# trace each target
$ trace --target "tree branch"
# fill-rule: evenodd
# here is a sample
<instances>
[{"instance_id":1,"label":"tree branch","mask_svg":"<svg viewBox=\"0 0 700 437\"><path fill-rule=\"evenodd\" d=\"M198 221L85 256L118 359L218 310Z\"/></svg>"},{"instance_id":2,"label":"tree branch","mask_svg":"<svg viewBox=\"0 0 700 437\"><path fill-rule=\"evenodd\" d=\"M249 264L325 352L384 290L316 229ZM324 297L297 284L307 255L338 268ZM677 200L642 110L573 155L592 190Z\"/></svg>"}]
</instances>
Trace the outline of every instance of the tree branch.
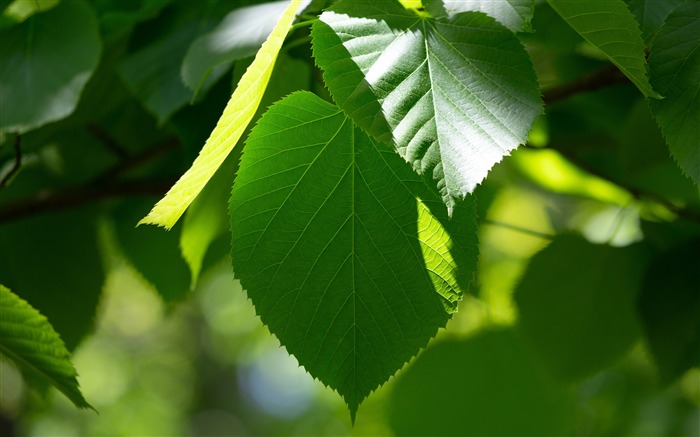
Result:
<instances>
[{"instance_id":1,"label":"tree branch","mask_svg":"<svg viewBox=\"0 0 700 437\"><path fill-rule=\"evenodd\" d=\"M0 189L4 188L5 186L20 169L22 164L21 141L21 136L18 134L16 134L14 145L15 159L13 167L9 171L2 179L0 182Z\"/></svg>"},{"instance_id":2,"label":"tree branch","mask_svg":"<svg viewBox=\"0 0 700 437\"><path fill-rule=\"evenodd\" d=\"M560 85L543 91L543 99L545 104L548 105L578 94L595 91L602 88L614 85L629 83L629 79L622 73L613 64L605 68L566 84Z\"/></svg>"}]
</instances>

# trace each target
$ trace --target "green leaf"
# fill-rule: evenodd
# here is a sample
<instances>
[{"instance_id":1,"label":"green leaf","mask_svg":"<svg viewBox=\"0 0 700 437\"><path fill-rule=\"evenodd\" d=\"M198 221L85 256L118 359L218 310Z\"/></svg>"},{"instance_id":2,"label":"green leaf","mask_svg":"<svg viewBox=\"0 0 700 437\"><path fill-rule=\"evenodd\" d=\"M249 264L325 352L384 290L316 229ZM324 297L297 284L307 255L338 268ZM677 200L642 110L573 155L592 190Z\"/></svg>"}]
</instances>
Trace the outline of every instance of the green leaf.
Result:
<instances>
[{"instance_id":1,"label":"green leaf","mask_svg":"<svg viewBox=\"0 0 700 437\"><path fill-rule=\"evenodd\" d=\"M532 19L534 10L534 0L430 0L427 5L427 9L434 16L441 16L446 15L451 17L461 12L474 11L482 12L494 18L513 32L517 32L530 28L530 20Z\"/></svg>"},{"instance_id":2,"label":"green leaf","mask_svg":"<svg viewBox=\"0 0 700 437\"><path fill-rule=\"evenodd\" d=\"M263 96L272 72L279 51L301 5L301 0L292 0L282 17L258 52L255 59L241 79L217 125L189 170L187 171L139 224L153 224L170 229L177 221L213 175L238 141L253 117Z\"/></svg>"},{"instance_id":3,"label":"green leaf","mask_svg":"<svg viewBox=\"0 0 700 437\"><path fill-rule=\"evenodd\" d=\"M549 246L534 256L516 289L515 298L520 316L520 328L523 334L554 373L564 379L577 379L591 374L609 365L629 348L638 336L639 324L636 315L636 303L641 287L643 274L647 259L643 246L636 245L620 248L592 244L580 237L571 235L558 235Z\"/></svg>"},{"instance_id":4,"label":"green leaf","mask_svg":"<svg viewBox=\"0 0 700 437\"><path fill-rule=\"evenodd\" d=\"M80 391L76 372L70 360L70 354L59 336L44 316L35 309L4 286L0 284L0 306L2 310L0 317L0 352L14 361L21 370L33 376L38 376L47 381L68 397L77 408L92 408L84 398Z\"/></svg>"},{"instance_id":5,"label":"green leaf","mask_svg":"<svg viewBox=\"0 0 700 437\"><path fill-rule=\"evenodd\" d=\"M527 53L512 32L484 14L473 12L462 13L453 18L426 19L406 10L394 0L380 2L363 0L359 1L341 1L322 14L312 28L313 52L335 101L358 125L380 140L393 144L398 152L420 174L425 174L436 182L449 212L454 208L457 201L473 191L495 163L525 141L532 122L542 109L537 81Z\"/></svg>"},{"instance_id":6,"label":"green leaf","mask_svg":"<svg viewBox=\"0 0 700 437\"><path fill-rule=\"evenodd\" d=\"M681 168L696 184L700 185L700 140L698 133L700 122L700 105L698 98L700 91L700 2L689 2L680 6L670 14L652 43L649 59L651 83L666 97L662 100L649 102L652 111L666 139L671 153Z\"/></svg>"},{"instance_id":7,"label":"green leaf","mask_svg":"<svg viewBox=\"0 0 700 437\"><path fill-rule=\"evenodd\" d=\"M99 216L96 208L80 208L63 212L47 213L15 221L1 221L0 226L0 281L14 291L47 317L54 329L59 333L69 350L73 350L82 338L93 329L95 315L105 278L104 268L98 242L98 224Z\"/></svg>"},{"instance_id":8,"label":"green leaf","mask_svg":"<svg viewBox=\"0 0 700 437\"><path fill-rule=\"evenodd\" d=\"M187 211L184 219L180 241L181 252L188 264L192 275L192 288L196 285L205 255L210 244L219 236L228 232L228 201L230 197L231 187L240 157L236 151L241 149L234 149L214 175ZM311 77L310 67L306 62L294 59L281 52L255 118L262 116L262 110L283 97L308 85ZM237 66L234 70L234 77L237 70Z\"/></svg>"},{"instance_id":9,"label":"green leaf","mask_svg":"<svg viewBox=\"0 0 700 437\"><path fill-rule=\"evenodd\" d=\"M634 17L623 0L591 0L583 1L561 0L547 0L552 7L563 19L587 41L607 56L620 70L623 74L629 78L646 97L661 98L660 94L655 91L649 83L646 70L645 53L645 47L639 27Z\"/></svg>"},{"instance_id":10,"label":"green leaf","mask_svg":"<svg viewBox=\"0 0 700 437\"><path fill-rule=\"evenodd\" d=\"M677 6L685 2L687 0L625 0L640 25L644 38L647 43L651 41L653 37L671 11Z\"/></svg>"},{"instance_id":11,"label":"green leaf","mask_svg":"<svg viewBox=\"0 0 700 437\"><path fill-rule=\"evenodd\" d=\"M397 436L556 436L573 435L573 402L562 385L554 383L544 375L519 337L512 330L479 332L473 337L462 339L447 339L432 345L404 372L398 376L391 394L389 409L390 424Z\"/></svg>"},{"instance_id":12,"label":"green leaf","mask_svg":"<svg viewBox=\"0 0 700 437\"><path fill-rule=\"evenodd\" d=\"M408 361L445 325L475 271L477 253L475 207L471 197L457 205L449 221L437 190L431 189L390 148L371 139L334 106L307 92L298 92L273 105L252 132L247 143L231 197L232 256L235 274L241 281L263 322L308 372L343 395L353 417L360 402Z\"/></svg>"},{"instance_id":13,"label":"green leaf","mask_svg":"<svg viewBox=\"0 0 700 437\"><path fill-rule=\"evenodd\" d=\"M210 32L197 38L189 47L182 64L181 73L184 82L191 90L197 90L203 81L215 67L228 64L232 61L254 55L271 32L289 4L284 0L236 9L228 14L219 25Z\"/></svg>"},{"instance_id":14,"label":"green leaf","mask_svg":"<svg viewBox=\"0 0 700 437\"><path fill-rule=\"evenodd\" d=\"M660 378L663 384L670 383L692 367L700 365L700 294L697 289L700 279L700 271L697 264L700 259L700 240L696 237L656 256L648 269L640 298L640 309L642 324L649 348L658 367Z\"/></svg>"},{"instance_id":15,"label":"green leaf","mask_svg":"<svg viewBox=\"0 0 700 437\"><path fill-rule=\"evenodd\" d=\"M4 31L0 40L0 70L2 74L0 78L0 133L12 132L23 133L43 125L66 117L74 111L84 87L98 64L101 51L101 44L97 20L90 6L82 1L65 1L48 11L33 15L23 23Z\"/></svg>"}]
</instances>

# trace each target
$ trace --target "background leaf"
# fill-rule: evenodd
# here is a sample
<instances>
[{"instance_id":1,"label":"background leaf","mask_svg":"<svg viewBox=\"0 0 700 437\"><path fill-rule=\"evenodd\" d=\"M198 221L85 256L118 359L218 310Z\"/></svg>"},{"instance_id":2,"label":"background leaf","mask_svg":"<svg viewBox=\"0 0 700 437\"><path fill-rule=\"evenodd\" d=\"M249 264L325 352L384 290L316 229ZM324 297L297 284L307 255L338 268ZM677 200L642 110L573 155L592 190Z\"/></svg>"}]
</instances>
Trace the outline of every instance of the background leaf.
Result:
<instances>
[{"instance_id":1,"label":"background leaf","mask_svg":"<svg viewBox=\"0 0 700 437\"><path fill-rule=\"evenodd\" d=\"M249 136L231 198L232 255L235 274L241 281L264 324L313 376L335 389L343 396L353 416L360 402L408 361L447 322L475 269L477 250L475 238L475 209L471 198L459 205L448 221L437 192L429 189L392 150L374 142L343 115L338 108L309 93L296 93L272 106Z\"/></svg>"},{"instance_id":2,"label":"background leaf","mask_svg":"<svg viewBox=\"0 0 700 437\"><path fill-rule=\"evenodd\" d=\"M639 324L636 313L636 301L640 292L647 254L642 245L638 244L622 248L591 244L581 237L563 234L556 237L549 246L534 256L516 289L515 298L518 307L521 333L533 346L543 360L557 376L567 379L578 379L591 374L609 365L630 347L639 334Z\"/></svg>"},{"instance_id":3,"label":"background leaf","mask_svg":"<svg viewBox=\"0 0 700 437\"><path fill-rule=\"evenodd\" d=\"M413 166L414 170L435 180L448 210L480 183L494 164L526 140L529 128L541 109L538 85L527 54L515 36L492 18L480 13L463 13L450 20L420 18L394 1L363 1L340 1L320 16L312 30L314 57L324 72L324 79L338 105L361 127L380 140L394 144L400 155Z\"/></svg>"},{"instance_id":4,"label":"background leaf","mask_svg":"<svg viewBox=\"0 0 700 437\"><path fill-rule=\"evenodd\" d=\"M446 339L436 343L418 357L414 364L398 377L391 393L389 412L391 426L397 436L554 436L571 435L573 404L563 387L556 385L542 373L519 337L511 330L480 332L466 339Z\"/></svg>"},{"instance_id":5,"label":"background leaf","mask_svg":"<svg viewBox=\"0 0 700 437\"><path fill-rule=\"evenodd\" d=\"M21 24L4 31L0 40L0 70L3 74L0 78L0 133L10 132L23 133L50 122L64 118L73 112L85 85L99 63L101 45L97 19L89 6L82 1L65 1L48 11L35 14Z\"/></svg>"},{"instance_id":6,"label":"background leaf","mask_svg":"<svg viewBox=\"0 0 700 437\"><path fill-rule=\"evenodd\" d=\"M700 138L698 134L700 123L700 102L697 97L700 93L700 48L700 2L690 2L680 6L669 15L652 44L649 59L651 83L666 97L662 100L649 102L652 111L666 139L671 153L681 168L696 184L700 185Z\"/></svg>"},{"instance_id":7,"label":"background leaf","mask_svg":"<svg viewBox=\"0 0 700 437\"><path fill-rule=\"evenodd\" d=\"M202 80L211 73L213 69L221 65L226 65L235 60L254 55L271 32L289 4L287 0L283 0L235 9L231 12L210 32L194 40L188 49L181 67L181 75L184 82L191 90L197 90L201 84Z\"/></svg>"},{"instance_id":8,"label":"background leaf","mask_svg":"<svg viewBox=\"0 0 700 437\"><path fill-rule=\"evenodd\" d=\"M668 15L675 7L685 2L687 0L666 0L662 1L654 0L625 0L640 25L645 42L650 43L655 34L661 26Z\"/></svg>"},{"instance_id":9,"label":"background leaf","mask_svg":"<svg viewBox=\"0 0 700 437\"><path fill-rule=\"evenodd\" d=\"M434 16L439 16L444 15L453 16L461 12L474 11L482 12L494 18L513 32L517 32L529 29L534 10L534 0L428 0L426 8Z\"/></svg>"},{"instance_id":10,"label":"background leaf","mask_svg":"<svg viewBox=\"0 0 700 437\"><path fill-rule=\"evenodd\" d=\"M178 181L139 224L153 224L170 229L180 217L213 175L238 141L254 115L262 98L273 70L278 53L301 5L301 0L292 0L282 17L259 51L255 59L241 79L219 121L191 167Z\"/></svg>"},{"instance_id":11,"label":"background leaf","mask_svg":"<svg viewBox=\"0 0 700 437\"><path fill-rule=\"evenodd\" d=\"M581 1L559 0L547 0L562 18L587 41L607 56L637 87L645 96L655 98L662 97L651 86L647 77L645 55L645 47L639 27L634 17L623 0L597 0Z\"/></svg>"},{"instance_id":12,"label":"background leaf","mask_svg":"<svg viewBox=\"0 0 700 437\"><path fill-rule=\"evenodd\" d=\"M68 397L78 408L92 408L86 401L80 391L76 376L76 372L70 360L70 354L59 336L44 316L4 286L0 284L0 307L2 311L0 318L0 352L15 362L21 370L35 377L38 376L49 382Z\"/></svg>"},{"instance_id":13,"label":"background leaf","mask_svg":"<svg viewBox=\"0 0 700 437\"><path fill-rule=\"evenodd\" d=\"M649 347L659 371L660 379L664 384L670 383L692 367L700 365L700 294L696 286L700 283L700 272L697 267L697 263L700 258L700 239L696 236L656 256L648 269L639 302L642 324Z\"/></svg>"}]
</instances>

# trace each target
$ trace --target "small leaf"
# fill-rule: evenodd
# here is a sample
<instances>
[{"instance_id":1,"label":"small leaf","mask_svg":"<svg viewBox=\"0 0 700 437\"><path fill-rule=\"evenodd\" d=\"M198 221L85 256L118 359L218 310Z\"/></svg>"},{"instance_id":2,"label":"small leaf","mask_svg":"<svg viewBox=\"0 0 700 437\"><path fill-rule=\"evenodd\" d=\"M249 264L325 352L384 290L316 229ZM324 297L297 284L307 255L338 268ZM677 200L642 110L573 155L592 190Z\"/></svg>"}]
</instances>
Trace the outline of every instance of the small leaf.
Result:
<instances>
[{"instance_id":1,"label":"small leaf","mask_svg":"<svg viewBox=\"0 0 700 437\"><path fill-rule=\"evenodd\" d=\"M700 259L700 240L696 237L658 255L651 264L647 272L640 300L641 319L649 348L658 367L660 379L664 384L670 383L692 367L700 365L700 294L697 288L700 283L700 271L697 264Z\"/></svg>"},{"instance_id":2,"label":"small leaf","mask_svg":"<svg viewBox=\"0 0 700 437\"><path fill-rule=\"evenodd\" d=\"M232 11L210 32L197 38L190 46L182 64L181 73L184 83L192 90L197 90L205 78L214 68L255 54L268 36L288 6L288 1L284 0L239 8Z\"/></svg>"},{"instance_id":3,"label":"small leaf","mask_svg":"<svg viewBox=\"0 0 700 437\"><path fill-rule=\"evenodd\" d=\"M647 256L641 245L634 245L622 248L591 244L580 237L571 235L558 235L549 246L534 256L514 294L520 316L520 326L522 333L554 373L563 379L574 380L591 374L605 367L622 355L638 336L639 326L636 314L636 303L641 287Z\"/></svg>"},{"instance_id":4,"label":"small leaf","mask_svg":"<svg viewBox=\"0 0 700 437\"><path fill-rule=\"evenodd\" d=\"M547 0L554 10L575 30L587 41L607 56L637 87L646 97L661 98L661 95L654 91L647 78L645 56L645 47L639 27L634 17L623 0L590 0L582 1L560 0Z\"/></svg>"},{"instance_id":5,"label":"small leaf","mask_svg":"<svg viewBox=\"0 0 700 437\"><path fill-rule=\"evenodd\" d=\"M308 372L343 395L353 417L360 402L414 356L449 319L475 270L477 253L475 211L472 197L457 205L449 221L436 189L431 189L388 147L372 140L336 107L307 92L298 92L273 105L256 126L247 141L231 198L232 259L235 273L246 290L263 322Z\"/></svg>"},{"instance_id":6,"label":"small leaf","mask_svg":"<svg viewBox=\"0 0 700 437\"><path fill-rule=\"evenodd\" d=\"M241 79L217 125L189 170L185 173L139 224L154 224L170 230L213 175L238 141L253 117L263 96L273 69L278 53L301 5L301 0L292 0L282 17L256 55L255 59Z\"/></svg>"},{"instance_id":7,"label":"small leaf","mask_svg":"<svg viewBox=\"0 0 700 437\"><path fill-rule=\"evenodd\" d=\"M449 210L481 182L493 165L526 140L532 122L542 109L538 84L527 53L513 33L491 18L479 12L466 12L451 18L422 18L402 7L397 1L339 1L322 15L312 28L313 52L335 101L358 125L380 140L394 145L399 154L420 174L425 174L435 181Z\"/></svg>"},{"instance_id":8,"label":"small leaf","mask_svg":"<svg viewBox=\"0 0 700 437\"><path fill-rule=\"evenodd\" d=\"M651 83L664 95L666 99L649 101L653 113L665 137L671 153L680 167L696 184L700 185L700 136L698 135L700 123L700 66L700 2L689 2L680 6L669 15L664 24L653 41L649 58Z\"/></svg>"},{"instance_id":9,"label":"small leaf","mask_svg":"<svg viewBox=\"0 0 700 437\"><path fill-rule=\"evenodd\" d=\"M86 401L80 391L76 376L76 372L70 360L70 354L59 336L44 316L22 299L17 296L4 286L0 284L0 307L2 311L0 315L0 352L5 356L11 359L22 371L45 380L55 387L70 399L76 407L93 409Z\"/></svg>"},{"instance_id":10,"label":"small leaf","mask_svg":"<svg viewBox=\"0 0 700 437\"><path fill-rule=\"evenodd\" d=\"M427 9L435 16L447 15L451 17L461 12L474 11L480 11L494 18L513 32L518 32L524 29L528 29L534 12L534 0L430 0L428 4Z\"/></svg>"},{"instance_id":11,"label":"small leaf","mask_svg":"<svg viewBox=\"0 0 700 437\"><path fill-rule=\"evenodd\" d=\"M521 339L512 330L479 332L475 336L464 339L446 339L432 345L398 377L392 389L389 407L390 424L397 436L564 436L573 434L572 419L574 406L571 398L561 384L555 384L543 374Z\"/></svg>"},{"instance_id":12,"label":"small leaf","mask_svg":"<svg viewBox=\"0 0 700 437\"><path fill-rule=\"evenodd\" d=\"M83 1L65 1L48 11L34 14L24 22L4 31L0 40L0 70L2 74L0 78L0 134L8 132L24 133L48 123L67 117L74 111L84 87L97 66L102 51L97 20L91 7Z\"/></svg>"}]
</instances>

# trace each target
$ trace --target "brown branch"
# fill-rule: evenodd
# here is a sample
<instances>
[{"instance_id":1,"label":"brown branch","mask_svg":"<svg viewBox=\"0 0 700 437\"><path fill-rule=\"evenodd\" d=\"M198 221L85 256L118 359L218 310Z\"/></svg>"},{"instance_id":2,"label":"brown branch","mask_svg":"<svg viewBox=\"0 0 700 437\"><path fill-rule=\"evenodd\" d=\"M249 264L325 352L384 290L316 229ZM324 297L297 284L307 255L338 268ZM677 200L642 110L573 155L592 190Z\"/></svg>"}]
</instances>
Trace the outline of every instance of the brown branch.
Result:
<instances>
[{"instance_id":1,"label":"brown branch","mask_svg":"<svg viewBox=\"0 0 700 437\"><path fill-rule=\"evenodd\" d=\"M54 211L68 209L90 203L118 197L133 196L162 195L174 184L175 180L165 181L128 181L112 185L79 187L62 191L50 192L41 192L30 198L17 201L0 208L0 221L9 221Z\"/></svg>"},{"instance_id":2,"label":"brown branch","mask_svg":"<svg viewBox=\"0 0 700 437\"><path fill-rule=\"evenodd\" d=\"M543 91L543 99L545 104L550 104L578 94L595 91L602 88L614 85L629 83L629 79L613 65L611 65L606 68L580 78L572 82L554 87L547 90Z\"/></svg>"},{"instance_id":3,"label":"brown branch","mask_svg":"<svg viewBox=\"0 0 700 437\"><path fill-rule=\"evenodd\" d=\"M5 186L20 169L22 164L21 141L21 136L18 134L16 134L14 145L15 159L13 167L9 171L2 179L0 182L0 189L4 188Z\"/></svg>"}]
</instances>

